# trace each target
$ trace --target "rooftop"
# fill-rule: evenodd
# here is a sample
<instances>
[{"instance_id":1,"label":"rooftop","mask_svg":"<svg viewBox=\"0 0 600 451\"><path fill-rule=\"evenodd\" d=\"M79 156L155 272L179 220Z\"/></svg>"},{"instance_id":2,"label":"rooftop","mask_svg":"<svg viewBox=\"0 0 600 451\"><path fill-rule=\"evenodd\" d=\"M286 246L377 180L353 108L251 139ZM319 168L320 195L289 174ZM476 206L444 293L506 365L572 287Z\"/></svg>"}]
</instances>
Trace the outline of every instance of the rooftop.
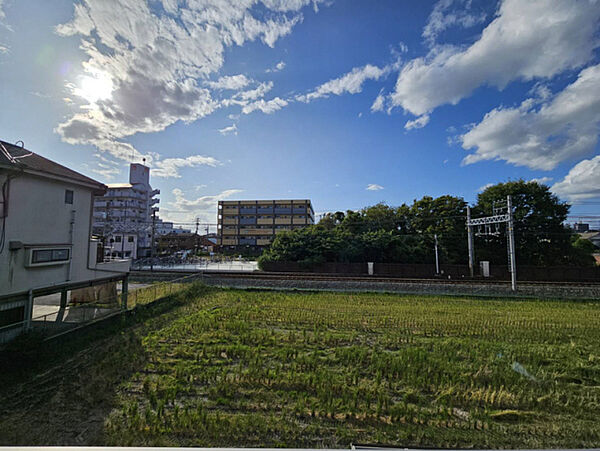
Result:
<instances>
[{"instance_id":1,"label":"rooftop","mask_svg":"<svg viewBox=\"0 0 600 451\"><path fill-rule=\"evenodd\" d=\"M57 163L50 160L23 147L19 146L0 140L0 167L16 170L21 170L39 175L47 175L63 180L85 185L101 191L106 189L105 185L95 180Z\"/></svg>"}]
</instances>

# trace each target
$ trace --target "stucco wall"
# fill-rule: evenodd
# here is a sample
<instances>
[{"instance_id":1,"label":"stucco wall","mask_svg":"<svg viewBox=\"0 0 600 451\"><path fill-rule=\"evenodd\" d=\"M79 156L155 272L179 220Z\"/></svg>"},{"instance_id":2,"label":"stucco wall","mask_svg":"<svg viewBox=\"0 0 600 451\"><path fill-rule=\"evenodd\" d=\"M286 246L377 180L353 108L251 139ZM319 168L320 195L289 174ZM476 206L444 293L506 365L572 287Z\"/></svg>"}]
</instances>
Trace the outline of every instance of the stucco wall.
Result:
<instances>
[{"instance_id":1,"label":"stucco wall","mask_svg":"<svg viewBox=\"0 0 600 451\"><path fill-rule=\"evenodd\" d=\"M88 259L90 232L90 215L92 196L91 188L24 174L11 180L8 207L8 214L5 225L6 243L3 251L0 255L0 295L22 292L33 288L110 276L113 273L88 269ZM71 257L71 270L69 276L69 264L64 264L26 268L26 245L62 245L70 243L70 225L72 210L74 210L73 241ZM65 204L65 192L68 188L74 192L73 204ZM12 241L20 241L25 245L20 249L11 251L8 244ZM0 184L5 178L5 174L0 174Z\"/></svg>"}]
</instances>

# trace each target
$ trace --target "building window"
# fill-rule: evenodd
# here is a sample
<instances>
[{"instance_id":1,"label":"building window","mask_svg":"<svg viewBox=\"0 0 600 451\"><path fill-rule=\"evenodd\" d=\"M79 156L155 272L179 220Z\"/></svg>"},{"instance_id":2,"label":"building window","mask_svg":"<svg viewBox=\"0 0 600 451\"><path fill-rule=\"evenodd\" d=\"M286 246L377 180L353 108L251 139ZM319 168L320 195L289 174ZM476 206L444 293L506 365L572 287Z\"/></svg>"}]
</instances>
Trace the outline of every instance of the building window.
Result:
<instances>
[{"instance_id":1,"label":"building window","mask_svg":"<svg viewBox=\"0 0 600 451\"><path fill-rule=\"evenodd\" d=\"M116 235L118 236L115 236L115 242L121 243L120 242L122 241L122 237L120 235Z\"/></svg>"},{"instance_id":2,"label":"building window","mask_svg":"<svg viewBox=\"0 0 600 451\"><path fill-rule=\"evenodd\" d=\"M65 204L73 204L73 202L74 192L71 190L65 190Z\"/></svg>"},{"instance_id":3,"label":"building window","mask_svg":"<svg viewBox=\"0 0 600 451\"><path fill-rule=\"evenodd\" d=\"M32 251L31 262L33 264L47 263L56 262L69 261L69 252L70 254L68 247L63 249L36 249Z\"/></svg>"},{"instance_id":4,"label":"building window","mask_svg":"<svg viewBox=\"0 0 600 451\"><path fill-rule=\"evenodd\" d=\"M130 243L134 242L134 236L128 236L128 242Z\"/></svg>"}]
</instances>

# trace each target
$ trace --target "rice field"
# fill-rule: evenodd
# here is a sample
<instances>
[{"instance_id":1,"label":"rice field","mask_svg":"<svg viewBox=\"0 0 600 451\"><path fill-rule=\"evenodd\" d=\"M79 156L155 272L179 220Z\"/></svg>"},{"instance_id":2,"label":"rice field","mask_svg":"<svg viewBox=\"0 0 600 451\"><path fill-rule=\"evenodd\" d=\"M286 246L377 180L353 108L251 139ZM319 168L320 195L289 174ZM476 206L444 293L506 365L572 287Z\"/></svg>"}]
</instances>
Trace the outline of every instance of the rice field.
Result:
<instances>
[{"instance_id":1,"label":"rice field","mask_svg":"<svg viewBox=\"0 0 600 451\"><path fill-rule=\"evenodd\" d=\"M196 285L171 296L176 307L167 313L140 318L136 324L126 326L126 343L119 346L114 342L110 353L92 360L84 371L93 379L108 374L101 391L109 393L96 436L83 444L129 445L323 447L348 447L353 443L409 446L498 448L599 447L600 439L600 302L490 300L370 294L282 292L207 289ZM0 416L0 444L4 426Z\"/></svg>"}]
</instances>

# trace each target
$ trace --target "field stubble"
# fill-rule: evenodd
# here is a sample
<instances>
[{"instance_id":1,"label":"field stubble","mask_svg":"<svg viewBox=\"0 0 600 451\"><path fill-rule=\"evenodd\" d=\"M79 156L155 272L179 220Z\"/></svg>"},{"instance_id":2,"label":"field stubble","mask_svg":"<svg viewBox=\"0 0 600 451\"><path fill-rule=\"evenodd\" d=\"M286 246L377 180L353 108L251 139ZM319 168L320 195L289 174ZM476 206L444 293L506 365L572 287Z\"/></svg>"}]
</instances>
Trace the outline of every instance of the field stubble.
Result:
<instances>
[{"instance_id":1,"label":"field stubble","mask_svg":"<svg viewBox=\"0 0 600 451\"><path fill-rule=\"evenodd\" d=\"M115 374L101 389L111 397L104 399L103 425L90 444L128 445L346 447L353 443L375 443L400 446L469 447L600 447L600 304L591 302L563 302L487 300L371 294L274 292L206 289L196 286L172 296L178 307L157 317L151 315L126 329L132 345L109 356L102 353L87 366L84 374Z\"/></svg>"}]
</instances>

